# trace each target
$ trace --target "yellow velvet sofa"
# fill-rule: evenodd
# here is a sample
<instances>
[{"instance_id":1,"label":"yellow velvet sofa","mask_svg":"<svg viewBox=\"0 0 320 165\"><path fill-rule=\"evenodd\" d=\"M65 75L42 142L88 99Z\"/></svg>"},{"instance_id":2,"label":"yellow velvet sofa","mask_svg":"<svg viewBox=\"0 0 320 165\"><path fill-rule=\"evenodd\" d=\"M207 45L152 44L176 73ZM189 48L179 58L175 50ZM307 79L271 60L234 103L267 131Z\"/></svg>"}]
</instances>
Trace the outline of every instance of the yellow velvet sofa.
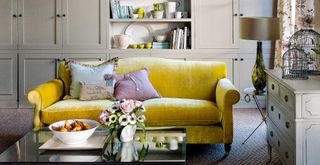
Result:
<instances>
[{"instance_id":1,"label":"yellow velvet sofa","mask_svg":"<svg viewBox=\"0 0 320 165\"><path fill-rule=\"evenodd\" d=\"M149 72L149 78L154 87L162 97L144 101L143 103L146 109L147 126L168 126L185 127L187 131L187 143L224 143L226 152L230 151L233 138L233 104L238 102L240 95L238 91L226 77L227 72L225 63L212 62L187 61L168 59L145 57L136 57L130 58L119 59L117 71L117 74L127 73L138 70L144 67L148 68ZM35 88L28 93L28 99L30 103L34 105L34 131L42 127L56 121L77 118L85 118L98 120L101 111L111 105L114 102L110 100L103 100L81 101L76 99L62 100L65 93L66 85L70 85L70 73L65 70L65 63L60 63L59 74L60 79L54 79Z\"/></svg>"}]
</instances>

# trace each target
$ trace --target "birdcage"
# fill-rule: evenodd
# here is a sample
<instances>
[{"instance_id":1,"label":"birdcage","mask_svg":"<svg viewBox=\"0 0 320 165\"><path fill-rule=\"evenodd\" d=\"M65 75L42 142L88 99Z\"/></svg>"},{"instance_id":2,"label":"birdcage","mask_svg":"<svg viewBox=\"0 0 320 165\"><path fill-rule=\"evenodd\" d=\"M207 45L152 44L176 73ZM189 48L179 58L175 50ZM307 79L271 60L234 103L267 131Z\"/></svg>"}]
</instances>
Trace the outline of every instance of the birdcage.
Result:
<instances>
[{"instance_id":1,"label":"birdcage","mask_svg":"<svg viewBox=\"0 0 320 165\"><path fill-rule=\"evenodd\" d=\"M316 75L320 75L320 34L312 29L303 29L298 31L292 35L289 41L289 48L294 48L298 49L302 51L306 54L308 63L307 62L308 74Z\"/></svg>"},{"instance_id":2,"label":"birdcage","mask_svg":"<svg viewBox=\"0 0 320 165\"><path fill-rule=\"evenodd\" d=\"M283 58L282 63L283 61L282 68L282 78L285 79L308 79L308 66L307 64L308 62L306 53L302 50L297 48L291 48L293 49L288 49L284 54L282 58Z\"/></svg>"}]
</instances>

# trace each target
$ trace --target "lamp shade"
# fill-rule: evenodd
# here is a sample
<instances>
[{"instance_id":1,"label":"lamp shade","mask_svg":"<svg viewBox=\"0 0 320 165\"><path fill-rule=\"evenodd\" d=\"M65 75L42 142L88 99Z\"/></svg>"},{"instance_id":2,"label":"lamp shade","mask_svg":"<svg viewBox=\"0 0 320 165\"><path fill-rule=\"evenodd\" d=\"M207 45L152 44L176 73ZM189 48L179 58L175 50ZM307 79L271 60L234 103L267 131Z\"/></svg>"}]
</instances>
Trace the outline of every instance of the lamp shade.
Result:
<instances>
[{"instance_id":1,"label":"lamp shade","mask_svg":"<svg viewBox=\"0 0 320 165\"><path fill-rule=\"evenodd\" d=\"M240 18L240 37L241 39L254 40L276 40L280 38L280 31L279 18L269 17L244 17Z\"/></svg>"}]
</instances>

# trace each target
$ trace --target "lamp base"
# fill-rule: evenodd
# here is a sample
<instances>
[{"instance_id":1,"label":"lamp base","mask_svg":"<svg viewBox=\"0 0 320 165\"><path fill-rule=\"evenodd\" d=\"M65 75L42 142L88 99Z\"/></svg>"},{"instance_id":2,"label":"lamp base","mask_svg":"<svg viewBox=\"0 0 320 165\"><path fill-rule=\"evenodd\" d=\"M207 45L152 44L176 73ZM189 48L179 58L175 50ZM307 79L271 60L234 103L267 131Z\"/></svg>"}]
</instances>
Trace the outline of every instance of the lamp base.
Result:
<instances>
[{"instance_id":1,"label":"lamp base","mask_svg":"<svg viewBox=\"0 0 320 165\"><path fill-rule=\"evenodd\" d=\"M254 87L256 91L256 92L260 92L263 93L266 86L266 78L265 67L263 58L262 47L262 43L263 42L259 41L257 43L257 50L256 61L253 68L252 75L252 82Z\"/></svg>"}]
</instances>

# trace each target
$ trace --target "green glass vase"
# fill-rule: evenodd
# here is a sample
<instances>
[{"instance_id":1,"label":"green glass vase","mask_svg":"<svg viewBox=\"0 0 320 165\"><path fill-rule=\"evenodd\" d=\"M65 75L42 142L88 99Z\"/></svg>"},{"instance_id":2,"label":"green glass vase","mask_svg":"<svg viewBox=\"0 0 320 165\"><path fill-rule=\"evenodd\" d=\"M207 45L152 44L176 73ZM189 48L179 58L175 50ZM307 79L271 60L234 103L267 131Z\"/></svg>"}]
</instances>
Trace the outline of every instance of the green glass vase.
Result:
<instances>
[{"instance_id":1,"label":"green glass vase","mask_svg":"<svg viewBox=\"0 0 320 165\"><path fill-rule=\"evenodd\" d=\"M266 78L265 67L263 58L262 47L262 43L263 42L259 41L257 43L257 50L256 61L253 68L252 75L252 82L255 89L257 93L263 93L265 92L264 89L266 86Z\"/></svg>"}]
</instances>

